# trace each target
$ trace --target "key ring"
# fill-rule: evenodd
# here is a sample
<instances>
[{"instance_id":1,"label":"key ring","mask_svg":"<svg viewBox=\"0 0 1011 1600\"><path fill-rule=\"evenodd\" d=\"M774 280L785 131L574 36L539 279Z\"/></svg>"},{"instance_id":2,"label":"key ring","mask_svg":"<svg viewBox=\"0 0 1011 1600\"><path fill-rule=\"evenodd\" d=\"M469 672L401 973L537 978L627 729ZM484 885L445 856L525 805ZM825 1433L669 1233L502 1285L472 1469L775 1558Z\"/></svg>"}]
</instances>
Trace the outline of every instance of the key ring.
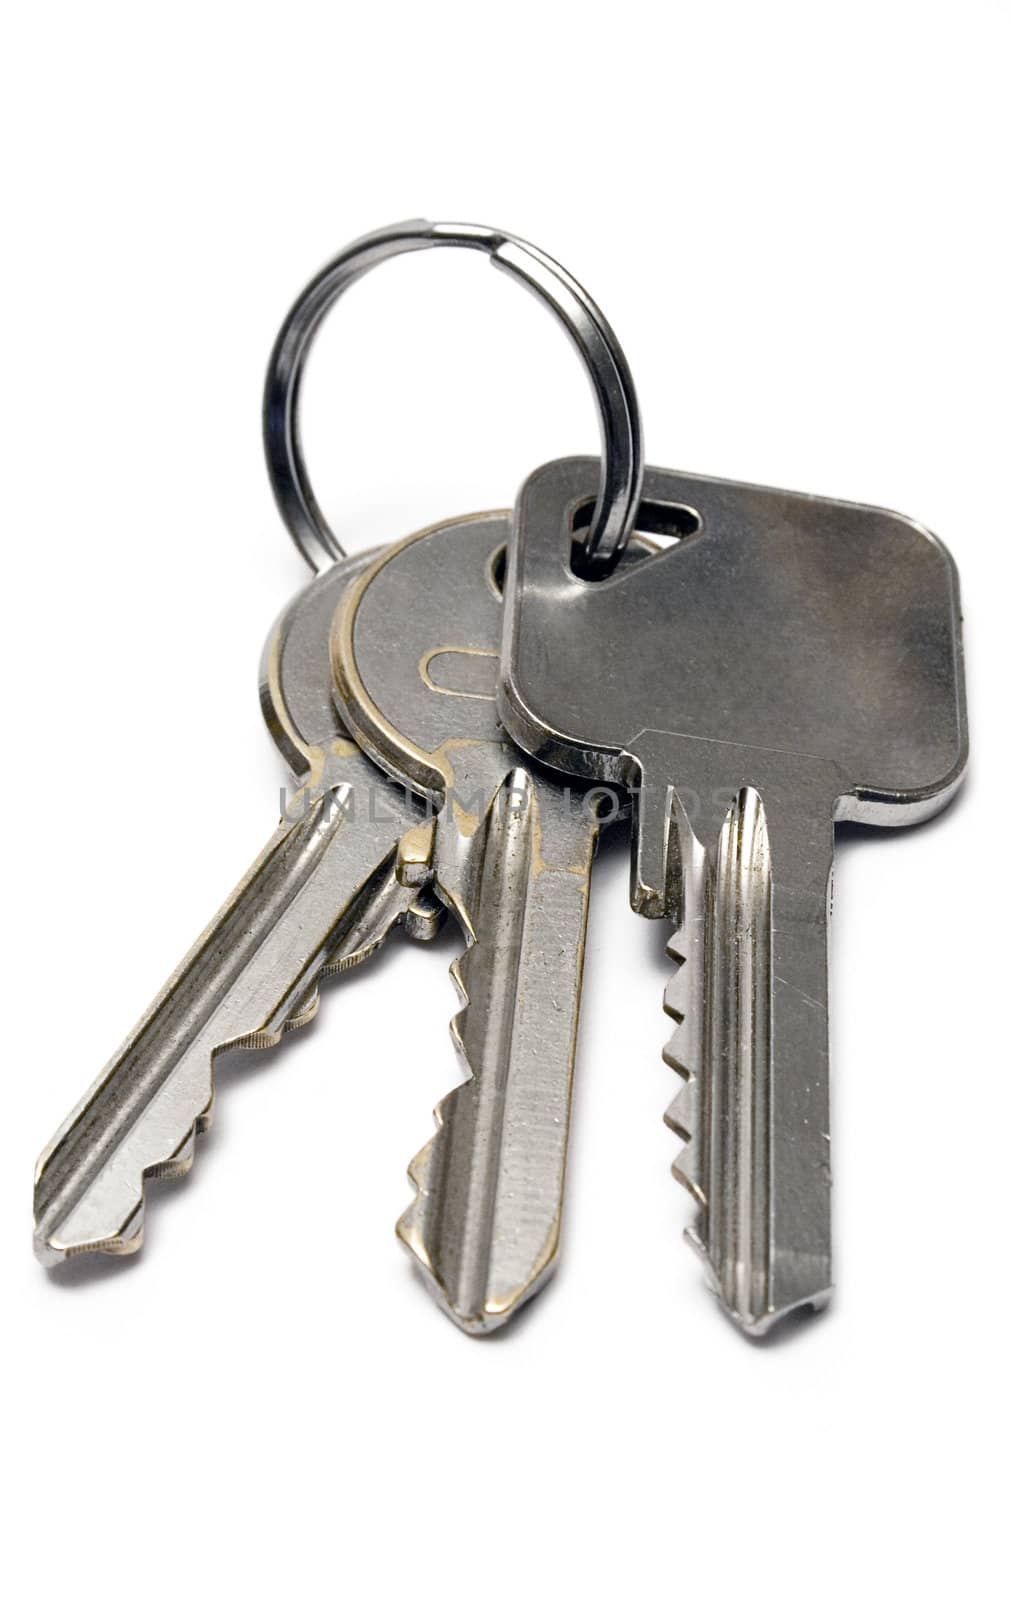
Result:
<instances>
[{"instance_id":1,"label":"key ring","mask_svg":"<svg viewBox=\"0 0 1011 1600\"><path fill-rule=\"evenodd\" d=\"M314 277L291 308L277 338L267 368L263 406L263 436L269 478L283 521L311 568L317 573L345 557L344 548L322 514L309 480L300 441L299 402L302 376L311 344L326 313L349 286L379 263L405 252L443 246L482 250L493 264L524 285L554 312L578 351L594 389L601 434L601 481L592 521L583 541L585 566L602 577L614 566L633 530L642 485L643 455L639 410L629 366L611 328L590 296L555 260L531 244L505 232L477 225L415 220L377 230L350 244Z\"/></svg>"}]
</instances>

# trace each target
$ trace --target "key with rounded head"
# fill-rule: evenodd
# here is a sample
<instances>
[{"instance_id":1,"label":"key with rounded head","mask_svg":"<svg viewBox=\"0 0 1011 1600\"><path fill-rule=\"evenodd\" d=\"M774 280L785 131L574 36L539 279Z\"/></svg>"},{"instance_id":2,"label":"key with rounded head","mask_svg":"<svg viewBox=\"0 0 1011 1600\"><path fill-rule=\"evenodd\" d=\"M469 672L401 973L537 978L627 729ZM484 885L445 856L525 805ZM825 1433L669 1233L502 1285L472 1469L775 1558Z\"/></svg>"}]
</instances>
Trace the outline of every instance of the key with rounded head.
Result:
<instances>
[{"instance_id":1,"label":"key with rounded head","mask_svg":"<svg viewBox=\"0 0 1011 1600\"><path fill-rule=\"evenodd\" d=\"M947 551L924 528L902 517L873 508L657 470L647 471L639 526L677 536L674 546L598 582L584 582L570 570L572 538L597 493L598 463L571 459L547 464L526 481L517 505L507 579L500 710L508 730L525 749L569 774L632 785L638 792L631 900L638 911L676 923L669 951L680 964L665 998L677 1026L667 1059L689 1080L667 1117L688 1143L674 1169L700 1202L699 1243L722 1303L744 1330L759 1334L795 1306L824 1304L831 1287L827 940L834 823L846 818L889 826L921 821L944 807L963 776L967 747L957 575Z\"/></svg>"},{"instance_id":2,"label":"key with rounded head","mask_svg":"<svg viewBox=\"0 0 1011 1600\"><path fill-rule=\"evenodd\" d=\"M409 1168L418 1193L397 1228L451 1319L470 1333L486 1333L502 1323L545 1282L557 1261L590 871L599 826L597 797L542 776L502 735L494 712L501 619L500 572L509 526L506 514L490 514L440 526L394 548L357 583L334 620L333 673L341 711L362 746L383 768L427 798L438 814L401 843L400 872L406 883L431 871L436 892L453 908L468 947L453 969L464 1004L452 1027L468 1076L436 1109L437 1132Z\"/></svg>"},{"instance_id":3,"label":"key with rounded head","mask_svg":"<svg viewBox=\"0 0 1011 1600\"><path fill-rule=\"evenodd\" d=\"M342 591L375 557L374 551L339 564L307 587L284 612L264 648L260 695L268 725L295 779L303 785L267 846L92 1088L55 1135L37 1164L35 1191L35 1251L47 1265L88 1250L126 1255L142 1243L145 1178L181 1175L192 1163L195 1136L211 1121L214 1057L228 1048L274 1045L285 1031L308 1022L317 1008L319 979L364 960L399 922L418 938L435 933L440 913L426 894L396 881L395 862L399 836L416 821L416 806L374 769L339 722L330 697L329 633L332 614Z\"/></svg>"}]
</instances>

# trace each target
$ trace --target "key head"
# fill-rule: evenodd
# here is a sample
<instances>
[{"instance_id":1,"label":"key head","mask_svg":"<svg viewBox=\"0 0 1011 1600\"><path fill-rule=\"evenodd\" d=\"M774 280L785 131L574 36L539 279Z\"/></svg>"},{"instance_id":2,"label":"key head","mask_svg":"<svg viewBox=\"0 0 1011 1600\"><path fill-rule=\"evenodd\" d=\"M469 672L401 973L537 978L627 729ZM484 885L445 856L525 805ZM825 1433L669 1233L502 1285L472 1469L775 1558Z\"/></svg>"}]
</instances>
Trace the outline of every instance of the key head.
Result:
<instances>
[{"instance_id":1,"label":"key head","mask_svg":"<svg viewBox=\"0 0 1011 1600\"><path fill-rule=\"evenodd\" d=\"M330 632L334 614L350 587L373 563L380 552L374 549L343 559L312 580L282 612L265 642L260 665L260 701L266 725L295 781L310 791L347 782L368 793L378 778L341 718L333 700L330 661ZM375 943L349 941L346 956L342 945L327 970L336 972L363 959L363 953L377 947L400 916L408 936L422 942L434 937L442 922L442 908L420 881L413 903L404 911L394 893L380 907L381 895L376 896L377 911L371 931ZM387 806L403 796L386 797ZM405 805L405 827L410 814Z\"/></svg>"},{"instance_id":2,"label":"key head","mask_svg":"<svg viewBox=\"0 0 1011 1600\"><path fill-rule=\"evenodd\" d=\"M358 578L335 615L331 638L334 691L340 715L367 753L397 781L408 783L419 795L439 806L455 780L455 753L480 744L501 748L507 766L514 763L517 753L500 725L496 701L503 614L503 582L511 523L507 512L476 514L430 527L392 547ZM629 568L651 553L636 539L626 555ZM615 815L614 797L606 809Z\"/></svg>"},{"instance_id":3,"label":"key head","mask_svg":"<svg viewBox=\"0 0 1011 1600\"><path fill-rule=\"evenodd\" d=\"M390 775L438 805L453 782L453 750L472 743L504 744L495 702L502 614L502 563L511 528L507 512L490 512L453 520L422 531L392 547L357 580L334 617L330 643L334 691L340 713L368 754Z\"/></svg>"},{"instance_id":4,"label":"key head","mask_svg":"<svg viewBox=\"0 0 1011 1600\"><path fill-rule=\"evenodd\" d=\"M884 824L915 822L944 806L964 773L967 744L957 572L945 547L921 526L892 512L817 497L656 470L645 473L643 531L673 531L678 542L600 582L583 582L571 569L572 538L595 493L598 469L592 459L549 462L528 479L519 496L507 582L500 710L504 724L521 747L566 771L644 786L677 783L689 741L777 752L830 764L835 815ZM735 758L727 757L726 782L738 782Z\"/></svg>"},{"instance_id":5,"label":"key head","mask_svg":"<svg viewBox=\"0 0 1011 1600\"><path fill-rule=\"evenodd\" d=\"M265 642L260 665L260 701L266 725L290 772L299 783L322 781L328 754L352 754L352 741L332 702L329 639L333 615L347 589L374 563L379 550L373 549L342 560L311 581L283 610Z\"/></svg>"}]
</instances>

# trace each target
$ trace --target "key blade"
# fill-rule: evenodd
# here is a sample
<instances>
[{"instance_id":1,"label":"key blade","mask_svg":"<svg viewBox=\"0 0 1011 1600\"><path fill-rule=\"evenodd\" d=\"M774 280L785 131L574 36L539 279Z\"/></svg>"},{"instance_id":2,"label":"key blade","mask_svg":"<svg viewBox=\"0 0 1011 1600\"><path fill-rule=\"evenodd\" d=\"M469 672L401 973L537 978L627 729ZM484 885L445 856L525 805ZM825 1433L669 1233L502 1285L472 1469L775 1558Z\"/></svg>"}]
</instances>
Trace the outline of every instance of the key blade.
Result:
<instances>
[{"instance_id":1,"label":"key blade","mask_svg":"<svg viewBox=\"0 0 1011 1600\"><path fill-rule=\"evenodd\" d=\"M704 948L706 909L707 856L694 833L681 803L672 792L670 804L676 847L671 853L666 901L679 923L665 950L677 967L664 989L664 1010L676 1025L662 1056L683 1081L664 1114L667 1126L687 1143L672 1167L673 1174L703 1206L706 1198L700 1186L697 1131L698 1110L704 1066L705 983Z\"/></svg>"},{"instance_id":2,"label":"key blade","mask_svg":"<svg viewBox=\"0 0 1011 1600\"><path fill-rule=\"evenodd\" d=\"M664 1059L689 1080L665 1114L668 1126L688 1141L672 1168L700 1205L700 1222L687 1236L703 1258L722 1307L746 1334L761 1335L800 1305L824 1305L831 1289L828 1196L827 1024L824 961L827 907L818 849L807 836L791 860L789 842L802 840L795 817L774 790L771 817L766 797L747 785L734 798L710 852L698 850L693 872L686 880L685 926L670 940L669 952L682 963L668 985L664 1007L677 1023Z\"/></svg>"},{"instance_id":3,"label":"key blade","mask_svg":"<svg viewBox=\"0 0 1011 1600\"><path fill-rule=\"evenodd\" d=\"M590 870L597 828L560 789L536 784L528 771L518 767L504 780L471 843L472 876L464 910L472 942L453 970L465 1005L453 1022L453 1035L470 1077L441 1101L435 1112L437 1133L408 1169L418 1194L398 1224L398 1235L419 1262L444 1311L467 1333L484 1334L501 1325L547 1281L557 1259ZM449 806L438 826L455 826Z\"/></svg>"},{"instance_id":4,"label":"key blade","mask_svg":"<svg viewBox=\"0 0 1011 1600\"><path fill-rule=\"evenodd\" d=\"M444 921L445 909L427 890L403 885L397 875L397 863L395 858L368 883L367 891L357 898L354 915L345 920L341 935L329 949L321 973L322 977L338 976L354 969L378 951L394 928L402 925L409 937L419 942L427 942L436 937Z\"/></svg>"},{"instance_id":5,"label":"key blade","mask_svg":"<svg viewBox=\"0 0 1011 1600\"><path fill-rule=\"evenodd\" d=\"M127 1255L142 1244L145 1178L182 1175L192 1164L195 1134L208 1127L212 1116L214 1055L230 1048L274 1045L288 1027L305 1024L314 1012L317 981L329 963L346 961L360 940L376 942L372 898L389 890L396 844L405 820L394 812L375 818L345 784L325 791L306 805L305 797L296 796L281 826L107 1068L40 1157L35 1184L35 1252L46 1265L89 1250Z\"/></svg>"},{"instance_id":6,"label":"key blade","mask_svg":"<svg viewBox=\"0 0 1011 1600\"><path fill-rule=\"evenodd\" d=\"M772 966L772 872L764 804L755 789L744 788L731 805L720 834L709 893L706 940L709 1057L702 1127L705 1210L704 1247L724 1306L746 1332L760 1333L771 1313L769 1271L770 1224L770 1109L772 1057L770 1002Z\"/></svg>"}]
</instances>

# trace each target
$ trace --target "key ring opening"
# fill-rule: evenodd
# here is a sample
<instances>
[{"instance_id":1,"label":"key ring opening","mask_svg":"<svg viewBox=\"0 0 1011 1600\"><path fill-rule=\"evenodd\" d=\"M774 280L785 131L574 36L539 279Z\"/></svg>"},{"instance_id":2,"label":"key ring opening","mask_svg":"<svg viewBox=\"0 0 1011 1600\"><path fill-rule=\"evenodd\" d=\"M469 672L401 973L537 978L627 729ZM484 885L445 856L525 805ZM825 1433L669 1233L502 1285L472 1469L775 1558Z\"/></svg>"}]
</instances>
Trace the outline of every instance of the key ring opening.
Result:
<instances>
[{"instance_id":1,"label":"key ring opening","mask_svg":"<svg viewBox=\"0 0 1011 1600\"><path fill-rule=\"evenodd\" d=\"M312 341L326 313L350 285L380 263L402 253L438 246L482 250L495 266L526 287L553 311L578 351L594 390L601 435L600 487L592 519L582 542L585 575L605 576L615 565L633 529L643 478L642 432L638 404L629 367L614 333L591 297L555 260L531 244L505 232L477 225L415 220L377 230L350 244L313 278L291 308L278 335L268 363L263 399L263 436L268 474L281 517L312 570L318 572L344 558L346 552L319 507L307 472L300 439L299 404L302 377Z\"/></svg>"}]
</instances>

